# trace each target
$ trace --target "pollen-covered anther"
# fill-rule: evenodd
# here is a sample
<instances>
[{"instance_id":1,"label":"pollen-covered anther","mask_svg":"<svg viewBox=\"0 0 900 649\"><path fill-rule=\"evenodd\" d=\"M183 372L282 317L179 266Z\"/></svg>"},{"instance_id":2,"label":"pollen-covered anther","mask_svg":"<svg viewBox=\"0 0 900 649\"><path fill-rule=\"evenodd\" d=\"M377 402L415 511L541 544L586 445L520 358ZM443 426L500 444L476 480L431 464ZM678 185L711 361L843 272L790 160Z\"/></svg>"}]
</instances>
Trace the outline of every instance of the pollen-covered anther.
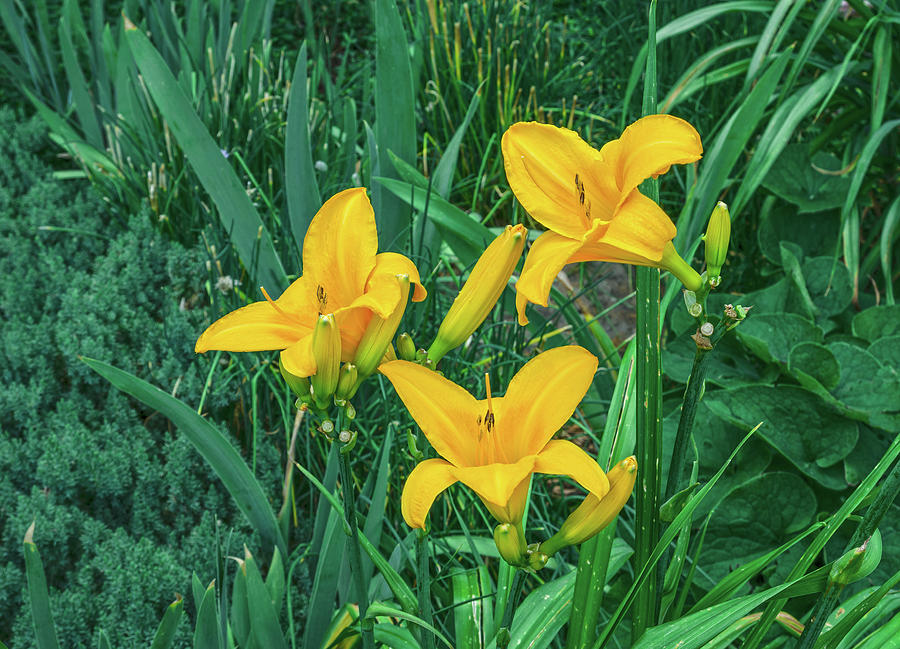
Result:
<instances>
[{"instance_id":1,"label":"pollen-covered anther","mask_svg":"<svg viewBox=\"0 0 900 649\"><path fill-rule=\"evenodd\" d=\"M316 297L319 304L319 313L324 315L327 305L327 293L325 289L322 285L318 285L316 291Z\"/></svg>"}]
</instances>

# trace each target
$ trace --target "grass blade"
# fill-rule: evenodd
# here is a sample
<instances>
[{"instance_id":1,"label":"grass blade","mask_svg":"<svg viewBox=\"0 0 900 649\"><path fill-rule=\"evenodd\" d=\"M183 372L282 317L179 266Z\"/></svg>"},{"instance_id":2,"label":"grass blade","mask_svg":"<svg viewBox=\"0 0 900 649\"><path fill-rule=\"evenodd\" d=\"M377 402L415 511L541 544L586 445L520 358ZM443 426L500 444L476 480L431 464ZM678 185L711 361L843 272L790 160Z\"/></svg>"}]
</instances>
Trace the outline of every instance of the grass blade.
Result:
<instances>
[{"instance_id":1,"label":"grass blade","mask_svg":"<svg viewBox=\"0 0 900 649\"><path fill-rule=\"evenodd\" d=\"M415 104L407 36L395 0L376 0L374 4L376 44L375 105L376 117L375 130L380 173L395 178L389 156L389 151L407 163L414 164L416 159ZM408 235L408 212L398 198L386 192L380 187L372 194L378 227L379 251L401 250Z\"/></svg>"},{"instance_id":2,"label":"grass blade","mask_svg":"<svg viewBox=\"0 0 900 649\"><path fill-rule=\"evenodd\" d=\"M184 603L182 597L177 595L177 599L167 607L153 640L150 649L169 649L172 645L179 624L184 611Z\"/></svg>"},{"instance_id":3,"label":"grass blade","mask_svg":"<svg viewBox=\"0 0 900 649\"><path fill-rule=\"evenodd\" d=\"M248 195L236 174L209 133L163 59L145 35L133 24L127 22L125 34L128 45L150 93L201 182L217 207L223 229L229 234L242 262L255 280L265 286L280 290L288 285L285 273L272 241Z\"/></svg>"},{"instance_id":4,"label":"grass blade","mask_svg":"<svg viewBox=\"0 0 900 649\"><path fill-rule=\"evenodd\" d=\"M283 557L287 555L285 543L281 536L275 516L261 487L245 462L231 444L214 426L183 402L129 373L102 362L82 357L83 362L107 380L115 387L169 418L185 435L220 478L237 505L264 540L273 548L277 546Z\"/></svg>"},{"instance_id":5,"label":"grass blade","mask_svg":"<svg viewBox=\"0 0 900 649\"><path fill-rule=\"evenodd\" d=\"M312 157L311 141L309 135L309 120L307 86L307 47L305 42L300 49L294 71L289 98L285 138L285 189L292 234L298 250L302 253L303 241L310 222L322 204Z\"/></svg>"},{"instance_id":6,"label":"grass blade","mask_svg":"<svg viewBox=\"0 0 900 649\"><path fill-rule=\"evenodd\" d=\"M893 286L892 251L895 233L900 216L900 196L891 205L886 214L879 243L880 247L881 266L883 274L885 278L886 296L886 304L893 305L895 301Z\"/></svg>"},{"instance_id":7,"label":"grass blade","mask_svg":"<svg viewBox=\"0 0 900 649\"><path fill-rule=\"evenodd\" d=\"M38 649L60 649L55 627L50 607L48 588L42 562L37 548L33 541L34 523L32 523L25 534L24 541L25 568L36 642Z\"/></svg>"}]
</instances>

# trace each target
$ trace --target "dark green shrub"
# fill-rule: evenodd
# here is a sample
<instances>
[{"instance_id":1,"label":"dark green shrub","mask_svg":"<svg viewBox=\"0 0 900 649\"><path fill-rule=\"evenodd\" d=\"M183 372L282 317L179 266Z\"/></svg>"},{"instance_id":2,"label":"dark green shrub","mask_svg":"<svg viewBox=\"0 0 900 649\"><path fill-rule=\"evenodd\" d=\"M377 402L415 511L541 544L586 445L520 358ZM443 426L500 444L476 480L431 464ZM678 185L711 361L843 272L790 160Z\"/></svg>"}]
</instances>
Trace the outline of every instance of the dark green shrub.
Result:
<instances>
[{"instance_id":1,"label":"dark green shrub","mask_svg":"<svg viewBox=\"0 0 900 649\"><path fill-rule=\"evenodd\" d=\"M98 629L106 630L115 646L147 646L164 609L177 593L189 594L192 571L206 583L216 575L216 524L225 554L237 555L245 542L251 549L259 545L219 481L191 446L162 416L143 410L79 361L79 354L100 359L127 370L194 404L199 402L211 359L195 357L192 345L206 318L204 310L186 308L204 294L205 255L169 242L152 227L146 215L136 215L126 224L111 223L105 208L82 180L56 180L42 155L47 143L35 122L17 123L11 111L0 111L0 211L0 382L0 557L0 641L20 649L34 646L22 561L22 537L32 520L48 578L58 633L69 647L95 646ZM282 468L278 449L259 443L256 459L260 480L278 494ZM210 390L204 407L219 411L235 398L225 390ZM186 642L193 624L183 624L180 632Z\"/></svg>"}]
</instances>

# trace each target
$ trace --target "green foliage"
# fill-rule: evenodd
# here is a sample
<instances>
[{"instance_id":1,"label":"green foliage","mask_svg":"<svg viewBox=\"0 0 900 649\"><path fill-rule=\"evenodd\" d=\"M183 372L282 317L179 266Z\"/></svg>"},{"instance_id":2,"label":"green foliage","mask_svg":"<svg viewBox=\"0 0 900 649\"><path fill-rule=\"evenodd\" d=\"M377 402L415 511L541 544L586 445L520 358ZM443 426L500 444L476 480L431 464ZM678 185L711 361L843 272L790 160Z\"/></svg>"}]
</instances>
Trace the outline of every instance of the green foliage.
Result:
<instances>
[{"instance_id":1,"label":"green foliage","mask_svg":"<svg viewBox=\"0 0 900 649\"><path fill-rule=\"evenodd\" d=\"M213 474L183 436L177 436L161 418L138 409L77 359L80 354L107 359L157 383L191 402L199 401L209 361L194 359L192 345L204 313L195 308L204 275L202 255L165 240L143 217L133 217L127 229L110 226L108 212L80 180L55 180L40 156L46 149L38 122L18 123L6 109L0 113L0 154L8 162L0 196L0 295L4 323L0 372L0 512L3 564L0 568L0 639L14 647L34 647L30 615L22 597L24 581L20 539L33 520L36 524L35 541L41 548L57 630L68 646L91 646L101 628L119 642L147 646L164 610L177 592L187 593L191 571L215 576L216 536L225 544L232 528L231 550L257 542ZM263 444L257 462L270 484L280 484L277 451ZM213 390L207 397L207 407L222 408L231 396Z\"/></svg>"}]
</instances>

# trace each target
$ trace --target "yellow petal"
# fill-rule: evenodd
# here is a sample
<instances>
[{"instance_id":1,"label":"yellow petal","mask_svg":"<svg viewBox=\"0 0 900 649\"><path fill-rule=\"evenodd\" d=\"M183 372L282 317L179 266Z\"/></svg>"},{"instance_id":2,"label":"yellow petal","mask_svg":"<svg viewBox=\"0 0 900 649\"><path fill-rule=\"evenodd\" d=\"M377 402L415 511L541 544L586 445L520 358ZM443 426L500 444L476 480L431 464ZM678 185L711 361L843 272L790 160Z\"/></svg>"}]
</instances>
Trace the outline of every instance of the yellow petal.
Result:
<instances>
[{"instance_id":1,"label":"yellow petal","mask_svg":"<svg viewBox=\"0 0 900 649\"><path fill-rule=\"evenodd\" d=\"M546 351L536 356L523 366L510 382L505 396L498 398L495 433L510 459L539 453L555 433L567 422L589 388L598 364L598 358L580 346L563 346Z\"/></svg>"},{"instance_id":2,"label":"yellow petal","mask_svg":"<svg viewBox=\"0 0 900 649\"><path fill-rule=\"evenodd\" d=\"M283 349L292 345L311 332L312 328L284 311L277 309L269 302L263 301L245 306L222 317L205 330L196 342L195 351L201 353L210 350L241 351L257 351Z\"/></svg>"},{"instance_id":3,"label":"yellow petal","mask_svg":"<svg viewBox=\"0 0 900 649\"><path fill-rule=\"evenodd\" d=\"M614 218L602 230L602 234L595 238L591 233L586 240L611 246L646 261L645 265L654 265L661 260L665 245L675 237L676 229L673 223L659 205L635 189L623 201Z\"/></svg>"},{"instance_id":4,"label":"yellow petal","mask_svg":"<svg viewBox=\"0 0 900 649\"><path fill-rule=\"evenodd\" d=\"M499 508L507 508L513 512L524 508L524 497L520 508L513 496L522 483L527 480L533 470L536 457L532 455L520 459L513 464L497 463L479 466L456 466L453 470L454 474L459 481L465 484L478 494L487 505ZM497 516L495 508L491 507L492 513L502 522L516 523L516 520L505 520Z\"/></svg>"},{"instance_id":5,"label":"yellow petal","mask_svg":"<svg viewBox=\"0 0 900 649\"><path fill-rule=\"evenodd\" d=\"M613 178L606 172L599 152L584 141L573 131L545 124L531 123L514 123L503 136L501 145L508 182L516 197L530 215L548 228L570 238L579 239L590 227L592 218L609 218L619 197Z\"/></svg>"},{"instance_id":6,"label":"yellow petal","mask_svg":"<svg viewBox=\"0 0 900 649\"><path fill-rule=\"evenodd\" d=\"M475 398L462 388L433 371L411 362L399 360L383 364L378 368L391 382L410 413L439 455L457 466L472 464L476 451L479 432L476 419L480 412Z\"/></svg>"},{"instance_id":7,"label":"yellow petal","mask_svg":"<svg viewBox=\"0 0 900 649\"><path fill-rule=\"evenodd\" d=\"M334 312L340 307L349 305L353 300L364 292L366 282L375 265L375 258L377 250L377 235L374 213L364 188L352 188L336 194L326 202L312 220L305 236L303 250L303 275L316 285L317 294L322 305L319 311L323 313Z\"/></svg>"},{"instance_id":8,"label":"yellow petal","mask_svg":"<svg viewBox=\"0 0 900 649\"><path fill-rule=\"evenodd\" d=\"M281 362L284 367L289 373L299 377L308 377L314 375L317 369L315 358L313 354L312 345L313 334L312 331L294 344L282 351L280 356Z\"/></svg>"},{"instance_id":9,"label":"yellow petal","mask_svg":"<svg viewBox=\"0 0 900 649\"><path fill-rule=\"evenodd\" d=\"M403 488L401 499L401 509L403 518L410 527L424 529L428 511L439 494L457 481L453 473L452 465L441 459L428 459L418 464L410 474Z\"/></svg>"},{"instance_id":10,"label":"yellow petal","mask_svg":"<svg viewBox=\"0 0 900 649\"><path fill-rule=\"evenodd\" d=\"M375 277L387 275L391 277L404 274L408 275L410 279L410 283L415 286L413 294L412 301L417 302L424 300L427 295L427 291L421 283L420 277L417 269L415 265L410 259L399 253L387 252L377 254L375 260L375 266L370 276L369 280L370 284Z\"/></svg>"},{"instance_id":11,"label":"yellow petal","mask_svg":"<svg viewBox=\"0 0 900 649\"><path fill-rule=\"evenodd\" d=\"M535 465L535 472L554 475L565 475L576 481L592 495L602 499L609 491L610 485L606 475L598 463L582 449L571 442L564 440L551 440L538 455Z\"/></svg>"},{"instance_id":12,"label":"yellow petal","mask_svg":"<svg viewBox=\"0 0 900 649\"><path fill-rule=\"evenodd\" d=\"M547 306L550 292L553 282L572 256L578 252L582 245L581 241L565 237L552 231L548 231L540 235L532 245L527 257L521 274L516 284L516 302L519 324L524 326L528 321L525 311L528 302Z\"/></svg>"},{"instance_id":13,"label":"yellow petal","mask_svg":"<svg viewBox=\"0 0 900 649\"><path fill-rule=\"evenodd\" d=\"M617 171L616 178L622 197L626 196L646 179L666 173L672 164L684 164L696 161L702 156L703 151L700 137L694 127L684 120L670 115L651 115L640 119L628 126L618 140L604 146L601 150L604 159L615 165Z\"/></svg>"},{"instance_id":14,"label":"yellow petal","mask_svg":"<svg viewBox=\"0 0 900 649\"><path fill-rule=\"evenodd\" d=\"M495 519L503 523L510 523L519 527L519 531L524 539L524 532L521 528L521 524L524 518L531 482L531 475L529 474L516 486L505 505L500 506L487 501L482 498L482 502Z\"/></svg>"}]
</instances>

